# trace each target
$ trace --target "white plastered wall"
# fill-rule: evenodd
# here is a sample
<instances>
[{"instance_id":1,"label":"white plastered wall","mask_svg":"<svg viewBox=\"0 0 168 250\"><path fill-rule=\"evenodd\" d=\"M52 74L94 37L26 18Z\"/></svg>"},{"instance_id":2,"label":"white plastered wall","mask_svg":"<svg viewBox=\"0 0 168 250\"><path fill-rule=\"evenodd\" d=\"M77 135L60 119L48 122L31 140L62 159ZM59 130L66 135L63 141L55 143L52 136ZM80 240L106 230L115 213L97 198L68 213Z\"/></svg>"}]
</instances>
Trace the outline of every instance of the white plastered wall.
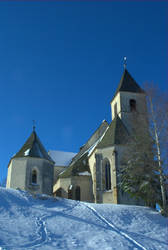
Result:
<instances>
[{"instance_id":1,"label":"white plastered wall","mask_svg":"<svg viewBox=\"0 0 168 250\"><path fill-rule=\"evenodd\" d=\"M96 191L96 179L95 166L96 162L95 158L95 154L102 154L102 165L104 160L108 160L110 164L111 172L111 181L112 187L111 185L111 190L105 191L107 190L103 190L103 185L101 186L102 196L103 203L116 203L116 197L114 197L114 193L113 191L116 187L116 171L115 162L115 158L113 153L115 149L115 147L106 147L108 148L100 149L96 149L89 158L89 162L90 170L92 175L93 187L93 193L95 197Z\"/></svg>"},{"instance_id":2,"label":"white plastered wall","mask_svg":"<svg viewBox=\"0 0 168 250\"><path fill-rule=\"evenodd\" d=\"M26 190L26 170L27 162L23 159L25 158L19 158L17 159L12 159L8 168L7 184L6 187L9 188L19 188L23 190Z\"/></svg>"},{"instance_id":3,"label":"white plastered wall","mask_svg":"<svg viewBox=\"0 0 168 250\"><path fill-rule=\"evenodd\" d=\"M121 107L120 96L120 92L119 92L112 101L111 104L111 111L112 121L115 117L115 113L114 108L115 104L117 104L117 113L121 119Z\"/></svg>"},{"instance_id":4,"label":"white plastered wall","mask_svg":"<svg viewBox=\"0 0 168 250\"><path fill-rule=\"evenodd\" d=\"M75 190L76 185L77 186L81 187L80 188L80 195L81 199L80 200L82 201L93 202L93 198L92 185L93 187L92 183L92 180L90 176L75 176L73 177L72 178L72 184ZM73 198L75 199L75 195Z\"/></svg>"},{"instance_id":5,"label":"white plastered wall","mask_svg":"<svg viewBox=\"0 0 168 250\"><path fill-rule=\"evenodd\" d=\"M73 176L70 178L59 178L55 184L53 188L53 192L55 196L56 190L57 192L60 188L61 190L61 197L66 198L68 198L68 190L71 185L72 185L73 192L72 199L75 199L75 193L74 195L75 187L79 186L80 188L80 193L81 201L84 201L93 202L92 184L91 177L89 176Z\"/></svg>"},{"instance_id":6,"label":"white plastered wall","mask_svg":"<svg viewBox=\"0 0 168 250\"><path fill-rule=\"evenodd\" d=\"M71 178L59 178L56 182L53 187L53 193L57 193L55 192L58 191L60 188L61 190L61 197L66 198L68 198L68 189L71 184Z\"/></svg>"},{"instance_id":7,"label":"white plastered wall","mask_svg":"<svg viewBox=\"0 0 168 250\"><path fill-rule=\"evenodd\" d=\"M32 193L42 193L50 195L52 195L53 181L53 164L51 163L47 160L39 158L27 157L22 157L20 158L15 158L11 160L8 170L7 183L7 188L11 188L25 190L29 191ZM36 170L37 174L37 182L36 184L32 183L32 170Z\"/></svg>"},{"instance_id":8,"label":"white plastered wall","mask_svg":"<svg viewBox=\"0 0 168 250\"><path fill-rule=\"evenodd\" d=\"M127 194L123 194L120 189L118 185L120 181L120 178L119 171L121 167L121 163L124 155L124 153L126 150L126 146L124 145L117 145L114 147L109 147L102 149L96 149L92 154L89 159L89 164L92 176L93 184L93 193L95 197L96 195L96 175L95 171L96 171L95 165L96 163L95 158L95 154L102 154L102 167L103 165L103 161L108 160L110 164L111 170L111 190L105 191L107 190L103 189L103 183L101 188L102 194L102 202L105 203L126 204L138 204L136 200L131 199L129 195Z\"/></svg>"}]
</instances>

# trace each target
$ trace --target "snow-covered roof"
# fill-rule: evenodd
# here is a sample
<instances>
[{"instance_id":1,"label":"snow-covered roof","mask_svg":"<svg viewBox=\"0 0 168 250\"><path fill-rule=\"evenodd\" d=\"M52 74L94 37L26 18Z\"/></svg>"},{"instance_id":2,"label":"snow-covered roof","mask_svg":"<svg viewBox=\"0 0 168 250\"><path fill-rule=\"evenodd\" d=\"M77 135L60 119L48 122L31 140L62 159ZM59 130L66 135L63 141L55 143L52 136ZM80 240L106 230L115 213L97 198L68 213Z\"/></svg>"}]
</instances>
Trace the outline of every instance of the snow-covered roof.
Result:
<instances>
[{"instance_id":1,"label":"snow-covered roof","mask_svg":"<svg viewBox=\"0 0 168 250\"><path fill-rule=\"evenodd\" d=\"M85 171L83 172L79 172L78 175L81 176L91 176L91 173L87 172L89 171Z\"/></svg>"},{"instance_id":2,"label":"snow-covered roof","mask_svg":"<svg viewBox=\"0 0 168 250\"><path fill-rule=\"evenodd\" d=\"M77 153L69 152L59 151L53 150L49 150L48 155L49 153L49 155L53 160L54 161L56 166L68 166L72 160L72 159L76 154Z\"/></svg>"}]
</instances>

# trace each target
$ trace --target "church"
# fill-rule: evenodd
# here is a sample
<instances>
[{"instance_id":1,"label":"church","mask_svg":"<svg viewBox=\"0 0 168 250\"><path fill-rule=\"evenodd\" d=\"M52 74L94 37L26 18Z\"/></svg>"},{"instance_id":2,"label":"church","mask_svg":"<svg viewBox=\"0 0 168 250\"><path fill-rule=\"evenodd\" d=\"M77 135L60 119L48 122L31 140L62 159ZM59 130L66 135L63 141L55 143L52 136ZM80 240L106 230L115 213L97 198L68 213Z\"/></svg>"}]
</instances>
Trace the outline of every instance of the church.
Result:
<instances>
[{"instance_id":1,"label":"church","mask_svg":"<svg viewBox=\"0 0 168 250\"><path fill-rule=\"evenodd\" d=\"M126 68L125 68L117 89L111 101L111 108L112 120L110 124L104 120L91 136L87 142L82 146L77 154L69 152L51 151L47 152L36 133L35 129L20 150L11 159L8 166L8 174L6 188L12 188L26 190L34 194L42 193L59 197L83 201L99 203L130 204L143 205L143 202L131 198L127 193L123 192L118 184L120 180L119 171L121 167L122 158L127 150L128 145L128 141L131 135L132 124L134 121L135 113L142 121L146 114L146 98L145 93L141 87L135 81Z\"/></svg>"}]
</instances>

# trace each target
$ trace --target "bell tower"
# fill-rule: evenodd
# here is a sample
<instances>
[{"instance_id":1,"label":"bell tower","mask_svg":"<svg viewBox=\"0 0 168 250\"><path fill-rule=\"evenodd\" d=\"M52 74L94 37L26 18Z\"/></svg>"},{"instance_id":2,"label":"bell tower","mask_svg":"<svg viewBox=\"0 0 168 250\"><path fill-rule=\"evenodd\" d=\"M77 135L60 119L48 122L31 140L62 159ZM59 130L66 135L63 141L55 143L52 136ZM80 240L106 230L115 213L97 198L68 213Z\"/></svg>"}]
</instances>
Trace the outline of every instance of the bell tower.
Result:
<instances>
[{"instance_id":1,"label":"bell tower","mask_svg":"<svg viewBox=\"0 0 168 250\"><path fill-rule=\"evenodd\" d=\"M147 110L146 103L146 96L144 91L136 82L124 66L124 71L120 81L116 92L111 102L111 106L112 120L118 115L126 127L128 131L131 131L132 126L135 121L146 121L146 114Z\"/></svg>"}]
</instances>

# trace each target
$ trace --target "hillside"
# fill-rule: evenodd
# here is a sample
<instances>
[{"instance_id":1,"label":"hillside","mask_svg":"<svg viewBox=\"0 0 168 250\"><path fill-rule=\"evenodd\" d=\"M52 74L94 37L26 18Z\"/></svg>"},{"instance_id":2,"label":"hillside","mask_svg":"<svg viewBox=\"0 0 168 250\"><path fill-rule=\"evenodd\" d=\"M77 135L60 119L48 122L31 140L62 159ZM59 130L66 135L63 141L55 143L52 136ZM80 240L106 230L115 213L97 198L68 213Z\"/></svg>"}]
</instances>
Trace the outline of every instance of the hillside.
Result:
<instances>
[{"instance_id":1,"label":"hillside","mask_svg":"<svg viewBox=\"0 0 168 250\"><path fill-rule=\"evenodd\" d=\"M0 188L0 249L8 250L11 249L78 249L92 249L107 250L115 249L119 250L136 249L160 249L164 250L168 249L168 220L164 218L157 212L145 207L120 205L96 204L87 203L70 200L49 198L45 196L41 196L34 198L25 192L11 189Z\"/></svg>"}]
</instances>

